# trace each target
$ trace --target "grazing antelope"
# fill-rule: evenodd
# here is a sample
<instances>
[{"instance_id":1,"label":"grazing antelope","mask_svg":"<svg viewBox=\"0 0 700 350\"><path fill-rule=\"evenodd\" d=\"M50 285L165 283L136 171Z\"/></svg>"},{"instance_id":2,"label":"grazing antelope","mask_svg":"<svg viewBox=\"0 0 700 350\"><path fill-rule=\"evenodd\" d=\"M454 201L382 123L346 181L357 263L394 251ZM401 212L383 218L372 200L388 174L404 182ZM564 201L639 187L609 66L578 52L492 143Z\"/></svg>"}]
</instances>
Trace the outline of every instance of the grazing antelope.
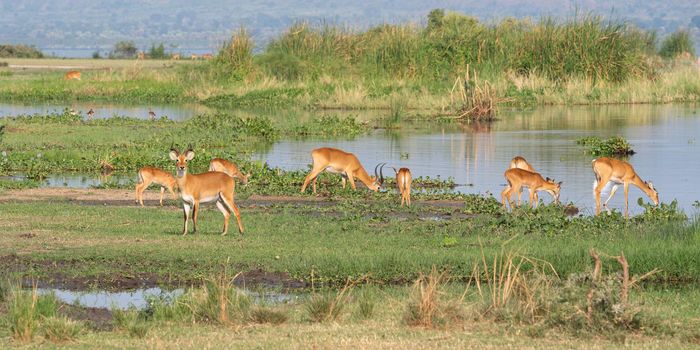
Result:
<instances>
[{"instance_id":1,"label":"grazing antelope","mask_svg":"<svg viewBox=\"0 0 700 350\"><path fill-rule=\"evenodd\" d=\"M509 185L503 190L501 196L504 210L506 207L506 199L512 209L513 205L511 199L511 195L515 190L516 194L523 186L527 186L529 188L530 192L529 198L531 206L536 208L538 203L538 191L546 191L554 198L555 202L559 202L560 189L562 182L557 183L553 180L548 178L545 179L538 173L516 168L507 169L504 175Z\"/></svg>"},{"instance_id":2,"label":"grazing antelope","mask_svg":"<svg viewBox=\"0 0 700 350\"><path fill-rule=\"evenodd\" d=\"M216 171L225 173L233 178L237 178L242 184L246 185L251 174L250 172L247 174L243 174L238 168L235 164L227 160L220 158L215 158L210 161L209 171Z\"/></svg>"},{"instance_id":3,"label":"grazing antelope","mask_svg":"<svg viewBox=\"0 0 700 350\"><path fill-rule=\"evenodd\" d=\"M95 112L94 111L92 108L87 112L88 120L92 120L93 117Z\"/></svg>"},{"instance_id":4,"label":"grazing antelope","mask_svg":"<svg viewBox=\"0 0 700 350\"><path fill-rule=\"evenodd\" d=\"M318 148L311 152L313 163L313 168L306 177L302 186L301 191L303 193L310 182L313 181L312 187L314 195L316 192L316 183L317 177L321 172L326 171L333 173L339 173L343 176L342 181L343 189L346 184L346 179L349 180L352 190L356 189L355 176L368 187L372 191L378 191L380 184L377 178L377 168L379 164L375 167L375 176L370 177L357 158L354 154L345 152L341 150L333 148Z\"/></svg>"},{"instance_id":5,"label":"grazing antelope","mask_svg":"<svg viewBox=\"0 0 700 350\"><path fill-rule=\"evenodd\" d=\"M202 59L208 60L213 58L213 55L210 53L206 53L206 54L201 55Z\"/></svg>"},{"instance_id":6,"label":"grazing antelope","mask_svg":"<svg viewBox=\"0 0 700 350\"><path fill-rule=\"evenodd\" d=\"M172 60L180 60L181 56L180 54L173 54L171 57Z\"/></svg>"},{"instance_id":7,"label":"grazing antelope","mask_svg":"<svg viewBox=\"0 0 700 350\"><path fill-rule=\"evenodd\" d=\"M149 118L150 120L154 120L156 119L156 115L155 112L153 112L149 107L149 113L148 111Z\"/></svg>"},{"instance_id":8,"label":"grazing antelope","mask_svg":"<svg viewBox=\"0 0 700 350\"><path fill-rule=\"evenodd\" d=\"M136 186L136 200L143 208L143 193L151 183L155 183L161 186L160 205L161 207L163 204L163 200L165 189L167 188L175 200L177 196L173 189L177 186L177 182L173 176L169 173L157 168L149 166L144 166L138 172L139 182Z\"/></svg>"},{"instance_id":9,"label":"grazing antelope","mask_svg":"<svg viewBox=\"0 0 700 350\"><path fill-rule=\"evenodd\" d=\"M197 215L199 210L200 203L216 202L217 208L221 211L224 216L224 226L222 235L226 235L228 228L230 216L232 212L236 217L240 234L244 232L240 216L239 210L234 201L234 192L235 186L233 178L222 172L207 172L199 174L187 174L187 163L193 159L195 154L190 145L186 151L182 153L172 147L169 156L171 160L176 161L176 179L183 202L184 220L183 235L187 234L187 228L190 215L192 209L193 233L196 232Z\"/></svg>"},{"instance_id":10,"label":"grazing antelope","mask_svg":"<svg viewBox=\"0 0 700 350\"><path fill-rule=\"evenodd\" d=\"M66 80L76 79L74 80L81 80L81 73L80 71L72 70L65 73L64 78Z\"/></svg>"},{"instance_id":11,"label":"grazing antelope","mask_svg":"<svg viewBox=\"0 0 700 350\"><path fill-rule=\"evenodd\" d=\"M592 167L595 174L596 180L593 185L594 195L596 203L596 215L600 214L601 192L610 181L614 183L609 196L603 205L608 211L607 204L614 195L619 185L624 184L625 208L625 217L628 217L628 199L629 185L632 184L641 189L654 203L657 207L659 204L659 198L658 193L651 182L642 181L633 168L628 162L605 157L592 160Z\"/></svg>"},{"instance_id":12,"label":"grazing antelope","mask_svg":"<svg viewBox=\"0 0 700 350\"><path fill-rule=\"evenodd\" d=\"M396 169L392 167L396 174L396 180L401 196L401 206L403 206L405 202L410 208L411 201L410 196L412 177L410 170L407 168L401 168L397 171Z\"/></svg>"},{"instance_id":13,"label":"grazing antelope","mask_svg":"<svg viewBox=\"0 0 700 350\"><path fill-rule=\"evenodd\" d=\"M517 168L525 170L532 172L536 172L534 168L531 164L528 163L524 157L520 156L515 156L511 161L509 167L510 169L515 168ZM517 205L521 205L522 186L521 188L517 193Z\"/></svg>"}]
</instances>

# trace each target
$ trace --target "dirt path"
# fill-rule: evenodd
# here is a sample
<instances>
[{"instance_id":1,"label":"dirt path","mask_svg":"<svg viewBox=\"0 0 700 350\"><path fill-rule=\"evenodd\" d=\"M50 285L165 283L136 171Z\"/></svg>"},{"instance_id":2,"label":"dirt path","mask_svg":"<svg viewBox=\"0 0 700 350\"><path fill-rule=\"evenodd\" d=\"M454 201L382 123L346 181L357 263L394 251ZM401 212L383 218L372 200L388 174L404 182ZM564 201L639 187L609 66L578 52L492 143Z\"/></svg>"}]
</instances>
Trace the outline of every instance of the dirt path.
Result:
<instances>
[{"instance_id":1,"label":"dirt path","mask_svg":"<svg viewBox=\"0 0 700 350\"><path fill-rule=\"evenodd\" d=\"M12 190L4 192L0 199L0 203L15 202L48 201L62 201L75 202L80 204L89 205L135 206L135 194L133 190L115 189L85 189L63 188L34 188L36 189ZM267 196L253 195L246 199L235 200L242 207L265 206L277 204L293 204L315 206L331 206L336 204L337 200L320 197L308 196L304 197L298 196ZM413 201L417 205L447 208L464 208L464 202L452 200L432 200L430 201ZM148 206L158 205L160 195L159 191L145 191L144 196L144 204ZM172 200L171 196L167 193L163 200Z\"/></svg>"}]
</instances>

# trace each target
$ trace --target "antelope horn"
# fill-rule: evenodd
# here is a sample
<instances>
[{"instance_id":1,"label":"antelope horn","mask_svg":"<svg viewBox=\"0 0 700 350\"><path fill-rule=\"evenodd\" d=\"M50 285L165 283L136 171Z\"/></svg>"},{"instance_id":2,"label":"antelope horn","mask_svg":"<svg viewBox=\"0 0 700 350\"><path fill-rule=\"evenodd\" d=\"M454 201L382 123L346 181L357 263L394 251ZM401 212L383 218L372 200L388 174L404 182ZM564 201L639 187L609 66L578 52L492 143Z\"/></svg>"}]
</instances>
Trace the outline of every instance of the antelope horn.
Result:
<instances>
[{"instance_id":1,"label":"antelope horn","mask_svg":"<svg viewBox=\"0 0 700 350\"><path fill-rule=\"evenodd\" d=\"M378 173L378 169L381 164L382 163L378 163L375 167L374 171L374 175L378 180L379 176Z\"/></svg>"},{"instance_id":2,"label":"antelope horn","mask_svg":"<svg viewBox=\"0 0 700 350\"><path fill-rule=\"evenodd\" d=\"M188 148L186 152L184 153L190 152L188 151L193 151L193 147L191 143L188 145Z\"/></svg>"},{"instance_id":3,"label":"antelope horn","mask_svg":"<svg viewBox=\"0 0 700 350\"><path fill-rule=\"evenodd\" d=\"M392 166L390 167L394 170L395 174L398 174L398 170L394 167Z\"/></svg>"},{"instance_id":4,"label":"antelope horn","mask_svg":"<svg viewBox=\"0 0 700 350\"><path fill-rule=\"evenodd\" d=\"M387 163L385 162L383 163L382 163L379 170L380 172L380 183L383 183L384 181L383 172L383 168Z\"/></svg>"},{"instance_id":5,"label":"antelope horn","mask_svg":"<svg viewBox=\"0 0 700 350\"><path fill-rule=\"evenodd\" d=\"M178 154L179 154L179 150L175 148L174 144L172 142L171 144L170 151L173 151L177 153Z\"/></svg>"}]
</instances>

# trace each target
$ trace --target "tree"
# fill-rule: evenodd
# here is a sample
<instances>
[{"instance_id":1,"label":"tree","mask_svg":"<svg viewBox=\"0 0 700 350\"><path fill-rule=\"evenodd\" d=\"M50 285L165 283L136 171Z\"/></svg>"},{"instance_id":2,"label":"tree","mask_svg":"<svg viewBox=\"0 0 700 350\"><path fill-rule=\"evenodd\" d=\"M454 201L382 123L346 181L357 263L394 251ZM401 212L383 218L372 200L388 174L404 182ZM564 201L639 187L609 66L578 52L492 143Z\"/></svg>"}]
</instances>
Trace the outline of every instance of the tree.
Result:
<instances>
[{"instance_id":1,"label":"tree","mask_svg":"<svg viewBox=\"0 0 700 350\"><path fill-rule=\"evenodd\" d=\"M160 42L160 45L156 46L157 45L153 44L152 45L148 52L148 56L152 59L163 59L167 58L167 56L165 52L164 44Z\"/></svg>"},{"instance_id":2,"label":"tree","mask_svg":"<svg viewBox=\"0 0 700 350\"><path fill-rule=\"evenodd\" d=\"M116 43L114 49L110 54L110 58L131 58L135 57L138 51L133 41L121 41Z\"/></svg>"},{"instance_id":3,"label":"tree","mask_svg":"<svg viewBox=\"0 0 700 350\"><path fill-rule=\"evenodd\" d=\"M659 51L659 55L665 58L673 58L686 52L692 56L696 55L694 45L689 33L683 30L681 30L671 34L662 42L661 47Z\"/></svg>"}]
</instances>

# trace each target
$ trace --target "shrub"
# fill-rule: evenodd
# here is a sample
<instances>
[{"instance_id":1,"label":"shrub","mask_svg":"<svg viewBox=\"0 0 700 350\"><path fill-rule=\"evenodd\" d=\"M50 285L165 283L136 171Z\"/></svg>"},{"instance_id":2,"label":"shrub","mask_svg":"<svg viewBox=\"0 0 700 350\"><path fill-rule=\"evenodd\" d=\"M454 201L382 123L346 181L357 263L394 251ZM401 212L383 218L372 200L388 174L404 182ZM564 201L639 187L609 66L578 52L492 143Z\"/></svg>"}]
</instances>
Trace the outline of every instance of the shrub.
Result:
<instances>
[{"instance_id":1,"label":"shrub","mask_svg":"<svg viewBox=\"0 0 700 350\"><path fill-rule=\"evenodd\" d=\"M225 67L229 74L236 79L241 79L253 71L253 57L252 53L254 46L252 38L244 28L240 28L238 32L232 36L230 40L225 42L216 57L215 63Z\"/></svg>"},{"instance_id":2,"label":"shrub","mask_svg":"<svg viewBox=\"0 0 700 350\"><path fill-rule=\"evenodd\" d=\"M659 55L665 58L673 58L677 56L682 54L687 53L694 57L695 53L695 48L692 40L689 33L683 30L673 33L663 40L659 51Z\"/></svg>"},{"instance_id":3,"label":"shrub","mask_svg":"<svg viewBox=\"0 0 700 350\"><path fill-rule=\"evenodd\" d=\"M62 342L75 340L83 329L83 326L81 322L74 321L64 317L48 317L43 320L42 327L45 338L53 342Z\"/></svg>"},{"instance_id":4,"label":"shrub","mask_svg":"<svg viewBox=\"0 0 700 350\"><path fill-rule=\"evenodd\" d=\"M347 300L343 291L336 293L331 292L319 293L313 295L306 304L306 312L309 320L313 322L319 322L334 321L338 319L345 310Z\"/></svg>"},{"instance_id":5,"label":"shrub","mask_svg":"<svg viewBox=\"0 0 700 350\"><path fill-rule=\"evenodd\" d=\"M58 307L58 302L54 295L39 295L36 289L29 291L25 291L18 287L14 287L9 294L9 303L7 313L7 321L13 338L22 341L28 341L32 339L39 321L44 317L50 317L54 316Z\"/></svg>"},{"instance_id":6,"label":"shrub","mask_svg":"<svg viewBox=\"0 0 700 350\"><path fill-rule=\"evenodd\" d=\"M43 58L44 56L42 52L33 46L21 45L11 45L0 45L0 58Z\"/></svg>"},{"instance_id":7,"label":"shrub","mask_svg":"<svg viewBox=\"0 0 700 350\"><path fill-rule=\"evenodd\" d=\"M259 324L267 323L276 325L281 324L287 321L288 317L286 313L282 311L273 309L268 307L260 306L255 306L251 311L250 316L250 320L255 323L261 323Z\"/></svg>"}]
</instances>

